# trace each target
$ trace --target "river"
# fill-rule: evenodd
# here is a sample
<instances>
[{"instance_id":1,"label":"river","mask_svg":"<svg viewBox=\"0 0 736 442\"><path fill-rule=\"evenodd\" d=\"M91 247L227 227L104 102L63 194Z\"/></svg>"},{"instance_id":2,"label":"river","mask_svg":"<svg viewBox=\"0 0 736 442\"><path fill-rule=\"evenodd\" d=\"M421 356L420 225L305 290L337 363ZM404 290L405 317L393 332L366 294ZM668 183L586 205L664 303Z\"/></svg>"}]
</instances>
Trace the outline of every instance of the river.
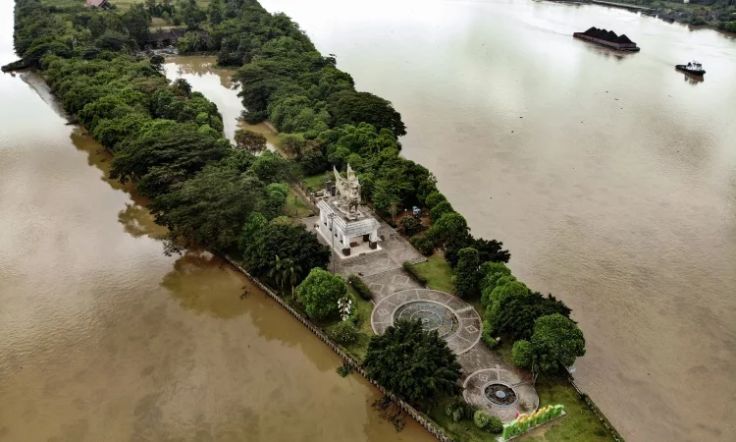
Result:
<instances>
[{"instance_id":1,"label":"river","mask_svg":"<svg viewBox=\"0 0 736 442\"><path fill-rule=\"evenodd\" d=\"M165 256L162 239L166 231L154 223L142 200L126 187L104 178L111 159L101 147L77 127L68 124L39 78L31 73L0 75L0 346L0 441L48 441L212 440L223 441L430 441L431 436L411 420L400 434L371 407L380 394L356 374L343 379L334 372L341 362L333 352L240 274L207 253L190 250L182 256ZM0 5L0 65L12 61L12 0L1 0Z\"/></svg>"},{"instance_id":2,"label":"river","mask_svg":"<svg viewBox=\"0 0 736 442\"><path fill-rule=\"evenodd\" d=\"M266 9L286 12L308 33L322 53L336 53L339 67L353 75L358 88L389 98L405 120L409 134L402 139L404 155L428 167L437 176L440 188L467 218L474 234L503 240L512 252L512 270L534 289L555 294L571 306L587 338L587 355L577 362L575 377L627 439L634 441L736 441L736 378L736 55L736 40L711 30L696 30L618 9L518 0L499 1L377 0L371 2L263 0ZM572 38L571 34L594 25L625 33L640 45L642 52L621 57ZM692 82L672 66L696 58L708 70L703 82Z\"/></svg>"}]
</instances>

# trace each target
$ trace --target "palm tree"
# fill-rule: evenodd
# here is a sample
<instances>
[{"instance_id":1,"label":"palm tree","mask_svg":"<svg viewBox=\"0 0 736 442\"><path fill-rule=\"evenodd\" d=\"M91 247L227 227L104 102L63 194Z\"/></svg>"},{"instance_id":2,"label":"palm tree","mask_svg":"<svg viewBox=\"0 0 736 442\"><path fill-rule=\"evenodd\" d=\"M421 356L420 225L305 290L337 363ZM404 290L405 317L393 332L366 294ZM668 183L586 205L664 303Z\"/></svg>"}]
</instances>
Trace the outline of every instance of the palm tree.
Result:
<instances>
[{"instance_id":1,"label":"palm tree","mask_svg":"<svg viewBox=\"0 0 736 442\"><path fill-rule=\"evenodd\" d=\"M277 255L269 272L269 278L273 280L282 293L287 285L290 287L290 294L293 294L294 288L298 279L299 274L301 270L299 265L296 264L293 259L290 258L282 259Z\"/></svg>"}]
</instances>

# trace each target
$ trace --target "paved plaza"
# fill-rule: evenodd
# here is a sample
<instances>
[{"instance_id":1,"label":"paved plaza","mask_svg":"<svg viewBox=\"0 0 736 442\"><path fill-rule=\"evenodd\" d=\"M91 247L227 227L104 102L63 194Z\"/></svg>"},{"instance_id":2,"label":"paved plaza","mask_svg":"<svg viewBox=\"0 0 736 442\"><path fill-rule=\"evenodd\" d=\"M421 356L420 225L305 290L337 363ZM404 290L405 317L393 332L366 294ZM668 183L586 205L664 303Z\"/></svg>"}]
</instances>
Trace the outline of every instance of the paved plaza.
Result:
<instances>
[{"instance_id":1,"label":"paved plaza","mask_svg":"<svg viewBox=\"0 0 736 442\"><path fill-rule=\"evenodd\" d=\"M381 334L398 319L411 319L421 321L426 330L436 330L447 342L450 349L458 355L466 352L476 345L480 339L481 327L481 319L475 309L457 297L446 293L427 289L410 289L397 292L385 297L376 303L371 319L372 328L376 334Z\"/></svg>"},{"instance_id":2,"label":"paved plaza","mask_svg":"<svg viewBox=\"0 0 736 442\"><path fill-rule=\"evenodd\" d=\"M380 250L354 254L348 257L338 256L334 250L330 270L345 276L352 274L360 276L372 291L375 305L371 319L371 324L375 333L381 334L397 319L416 319L421 321L428 330L436 330L447 341L450 349L457 354L462 370L463 396L468 403L485 410L506 422L512 420L520 413L532 411L539 406L539 398L526 373L509 365L480 341L482 322L478 312L470 305L455 295L424 288L408 275L403 269L403 263L407 261L414 263L426 261L410 243L385 223L381 221L379 230ZM314 231L319 218L315 216L301 220L309 229ZM316 235L320 241L329 246L322 235Z\"/></svg>"}]
</instances>

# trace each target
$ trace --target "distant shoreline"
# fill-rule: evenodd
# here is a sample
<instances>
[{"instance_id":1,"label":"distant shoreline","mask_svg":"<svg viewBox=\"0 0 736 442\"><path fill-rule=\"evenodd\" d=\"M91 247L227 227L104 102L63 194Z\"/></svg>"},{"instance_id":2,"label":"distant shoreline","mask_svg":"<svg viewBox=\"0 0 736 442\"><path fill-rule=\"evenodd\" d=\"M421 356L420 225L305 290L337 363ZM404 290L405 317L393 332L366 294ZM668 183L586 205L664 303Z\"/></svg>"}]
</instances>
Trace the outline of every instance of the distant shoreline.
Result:
<instances>
[{"instance_id":1,"label":"distant shoreline","mask_svg":"<svg viewBox=\"0 0 736 442\"><path fill-rule=\"evenodd\" d=\"M736 32L731 32L714 25L710 24L695 25L683 20L678 14L664 15L663 12L657 9L632 3L628 3L599 0L546 0L551 2L564 4L593 5L626 10L630 12L637 13L656 18L669 23L676 23L686 25L691 31L705 29L713 30L731 37L736 37ZM689 15L685 18L691 18Z\"/></svg>"}]
</instances>

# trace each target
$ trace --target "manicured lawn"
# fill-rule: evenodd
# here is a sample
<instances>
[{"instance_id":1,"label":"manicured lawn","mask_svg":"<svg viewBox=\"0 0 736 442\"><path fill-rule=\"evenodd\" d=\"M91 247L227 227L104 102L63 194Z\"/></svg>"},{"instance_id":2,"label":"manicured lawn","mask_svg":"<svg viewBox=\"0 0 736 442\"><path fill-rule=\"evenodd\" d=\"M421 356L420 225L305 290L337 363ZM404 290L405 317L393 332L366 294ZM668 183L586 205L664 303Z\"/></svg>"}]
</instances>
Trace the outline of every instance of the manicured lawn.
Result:
<instances>
[{"instance_id":1,"label":"manicured lawn","mask_svg":"<svg viewBox=\"0 0 736 442\"><path fill-rule=\"evenodd\" d=\"M449 293L455 293L456 289L452 279L453 273L449 264L441 254L434 254L425 262L412 265L419 274L426 278L428 287L432 289Z\"/></svg>"},{"instance_id":2,"label":"manicured lawn","mask_svg":"<svg viewBox=\"0 0 736 442\"><path fill-rule=\"evenodd\" d=\"M590 441L594 442L613 441L614 439L567 380L563 378L547 377L539 377L535 387L540 398L540 406L559 404L563 404L567 412L565 416L535 430L519 440L545 442L578 441ZM509 364L511 364L511 342L505 342L492 350L498 354Z\"/></svg>"},{"instance_id":3,"label":"manicured lawn","mask_svg":"<svg viewBox=\"0 0 736 442\"><path fill-rule=\"evenodd\" d=\"M551 442L574 441L599 442L615 440L573 388L566 379L544 379L540 378L536 386L540 399L540 405L565 404L566 415L530 433L523 440L528 441Z\"/></svg>"},{"instance_id":4,"label":"manicured lawn","mask_svg":"<svg viewBox=\"0 0 736 442\"><path fill-rule=\"evenodd\" d=\"M295 218L303 218L312 215L313 211L310 207L294 189L290 188L287 196L284 208L284 212L287 216Z\"/></svg>"},{"instance_id":5,"label":"manicured lawn","mask_svg":"<svg viewBox=\"0 0 736 442\"><path fill-rule=\"evenodd\" d=\"M373 332L370 321L373 305L371 302L363 299L356 293L352 287L348 286L349 295L353 298L353 304L360 322L358 328L361 334L357 342L344 347L347 352L357 359L362 362L365 358L370 338L373 334Z\"/></svg>"},{"instance_id":6,"label":"manicured lawn","mask_svg":"<svg viewBox=\"0 0 736 442\"><path fill-rule=\"evenodd\" d=\"M374 335L371 323L371 316L374 305L372 302L362 299L353 288L349 286L349 291L354 301L354 305L361 322L358 328L361 332L361 336L358 342L352 345L348 349L353 355L361 361L364 361L370 337Z\"/></svg>"},{"instance_id":7,"label":"manicured lawn","mask_svg":"<svg viewBox=\"0 0 736 442\"><path fill-rule=\"evenodd\" d=\"M556 379L540 379L536 386L540 399L540 406L552 404L564 404L567 414L517 439L518 441L537 442L606 442L615 440L610 434L572 387L565 379ZM495 436L476 427L472 420L463 420L455 423L444 411L451 398L446 398L439 401L429 412L429 416L442 427L456 442L488 442L495 441Z\"/></svg>"}]
</instances>

